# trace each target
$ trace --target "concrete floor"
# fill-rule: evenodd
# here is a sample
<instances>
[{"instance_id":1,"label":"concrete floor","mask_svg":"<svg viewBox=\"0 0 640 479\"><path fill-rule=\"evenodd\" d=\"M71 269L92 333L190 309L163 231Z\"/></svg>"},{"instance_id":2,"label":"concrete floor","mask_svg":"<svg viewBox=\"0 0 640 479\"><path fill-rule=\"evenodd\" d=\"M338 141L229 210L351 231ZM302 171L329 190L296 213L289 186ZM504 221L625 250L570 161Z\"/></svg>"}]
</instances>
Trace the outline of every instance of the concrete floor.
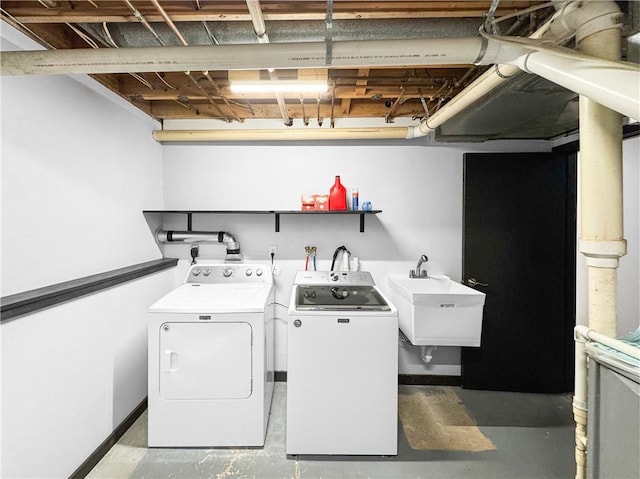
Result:
<instances>
[{"instance_id":1,"label":"concrete floor","mask_svg":"<svg viewBox=\"0 0 640 479\"><path fill-rule=\"evenodd\" d=\"M265 479L346 478L433 478L442 479L453 478L494 479L573 478L575 469L573 427L570 396L474 391L452 388L470 415L476 422L481 433L495 445L495 449L481 452L442 450L414 450L410 446L400 421L398 427L398 453L397 457L353 456L285 456L286 383L276 383L265 447L257 449L148 449L146 437L147 414L143 414L87 477L91 479L156 478L204 479L253 478ZM400 386L400 393L423 392L429 394L431 386Z\"/></svg>"}]
</instances>

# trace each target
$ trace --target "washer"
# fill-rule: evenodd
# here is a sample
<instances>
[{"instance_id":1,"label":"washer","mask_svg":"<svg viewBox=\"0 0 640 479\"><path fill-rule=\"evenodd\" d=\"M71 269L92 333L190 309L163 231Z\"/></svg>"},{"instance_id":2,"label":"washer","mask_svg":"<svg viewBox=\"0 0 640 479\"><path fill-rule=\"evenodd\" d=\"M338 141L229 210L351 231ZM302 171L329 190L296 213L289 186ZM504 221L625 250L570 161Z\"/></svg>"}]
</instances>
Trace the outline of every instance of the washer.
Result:
<instances>
[{"instance_id":1,"label":"washer","mask_svg":"<svg viewBox=\"0 0 640 479\"><path fill-rule=\"evenodd\" d=\"M398 311L376 286L369 272L329 272L303 271L296 274L288 314L287 430L286 437L286 454L397 455Z\"/></svg>"},{"instance_id":2,"label":"washer","mask_svg":"<svg viewBox=\"0 0 640 479\"><path fill-rule=\"evenodd\" d=\"M263 446L274 386L274 291L271 270L265 265L198 264L190 267L184 283L151 306L148 335L148 441L149 447L214 447Z\"/></svg>"}]
</instances>

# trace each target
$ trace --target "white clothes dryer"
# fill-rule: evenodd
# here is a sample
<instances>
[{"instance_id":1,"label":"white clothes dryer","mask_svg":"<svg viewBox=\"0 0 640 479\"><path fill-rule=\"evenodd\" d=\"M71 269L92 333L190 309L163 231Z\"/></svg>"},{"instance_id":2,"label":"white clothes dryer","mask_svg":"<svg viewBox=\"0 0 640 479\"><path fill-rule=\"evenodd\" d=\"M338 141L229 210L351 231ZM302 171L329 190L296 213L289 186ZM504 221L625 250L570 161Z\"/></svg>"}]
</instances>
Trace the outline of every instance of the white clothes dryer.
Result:
<instances>
[{"instance_id":1,"label":"white clothes dryer","mask_svg":"<svg viewBox=\"0 0 640 479\"><path fill-rule=\"evenodd\" d=\"M190 267L184 284L151 305L148 336L148 447L215 447L264 446L265 437L274 385L274 291L272 274L268 265L197 264Z\"/></svg>"}]
</instances>

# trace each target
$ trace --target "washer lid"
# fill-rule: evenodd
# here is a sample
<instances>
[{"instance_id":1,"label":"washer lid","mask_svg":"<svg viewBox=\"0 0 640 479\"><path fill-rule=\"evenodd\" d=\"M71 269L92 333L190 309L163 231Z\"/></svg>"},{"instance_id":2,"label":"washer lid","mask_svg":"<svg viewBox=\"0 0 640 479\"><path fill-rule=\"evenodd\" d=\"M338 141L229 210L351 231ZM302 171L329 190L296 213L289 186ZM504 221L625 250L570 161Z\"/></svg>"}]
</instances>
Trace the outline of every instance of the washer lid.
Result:
<instances>
[{"instance_id":1,"label":"washer lid","mask_svg":"<svg viewBox=\"0 0 640 479\"><path fill-rule=\"evenodd\" d=\"M295 308L300 311L304 310L315 311L390 311L391 307L375 286L344 284L338 284L336 285L297 285L295 288Z\"/></svg>"},{"instance_id":2,"label":"washer lid","mask_svg":"<svg viewBox=\"0 0 640 479\"><path fill-rule=\"evenodd\" d=\"M150 307L150 312L179 313L205 313L254 312L263 312L269 300L273 287L271 283L227 284L196 284L190 283L182 285L159 300Z\"/></svg>"}]
</instances>

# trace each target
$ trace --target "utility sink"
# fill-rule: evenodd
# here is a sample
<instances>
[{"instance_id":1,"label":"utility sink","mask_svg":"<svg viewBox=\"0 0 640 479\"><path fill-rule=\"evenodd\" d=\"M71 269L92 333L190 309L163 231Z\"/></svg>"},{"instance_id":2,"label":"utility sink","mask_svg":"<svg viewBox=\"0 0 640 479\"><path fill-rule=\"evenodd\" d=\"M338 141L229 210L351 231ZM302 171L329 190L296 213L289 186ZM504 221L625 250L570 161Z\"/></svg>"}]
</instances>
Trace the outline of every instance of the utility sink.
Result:
<instances>
[{"instance_id":1,"label":"utility sink","mask_svg":"<svg viewBox=\"0 0 640 479\"><path fill-rule=\"evenodd\" d=\"M480 346L483 309L486 294L451 280L447 276L435 275L424 278L410 278L405 275L388 275L388 282L392 292L391 299L398 310L400 328L413 345L444 346Z\"/></svg>"}]
</instances>

